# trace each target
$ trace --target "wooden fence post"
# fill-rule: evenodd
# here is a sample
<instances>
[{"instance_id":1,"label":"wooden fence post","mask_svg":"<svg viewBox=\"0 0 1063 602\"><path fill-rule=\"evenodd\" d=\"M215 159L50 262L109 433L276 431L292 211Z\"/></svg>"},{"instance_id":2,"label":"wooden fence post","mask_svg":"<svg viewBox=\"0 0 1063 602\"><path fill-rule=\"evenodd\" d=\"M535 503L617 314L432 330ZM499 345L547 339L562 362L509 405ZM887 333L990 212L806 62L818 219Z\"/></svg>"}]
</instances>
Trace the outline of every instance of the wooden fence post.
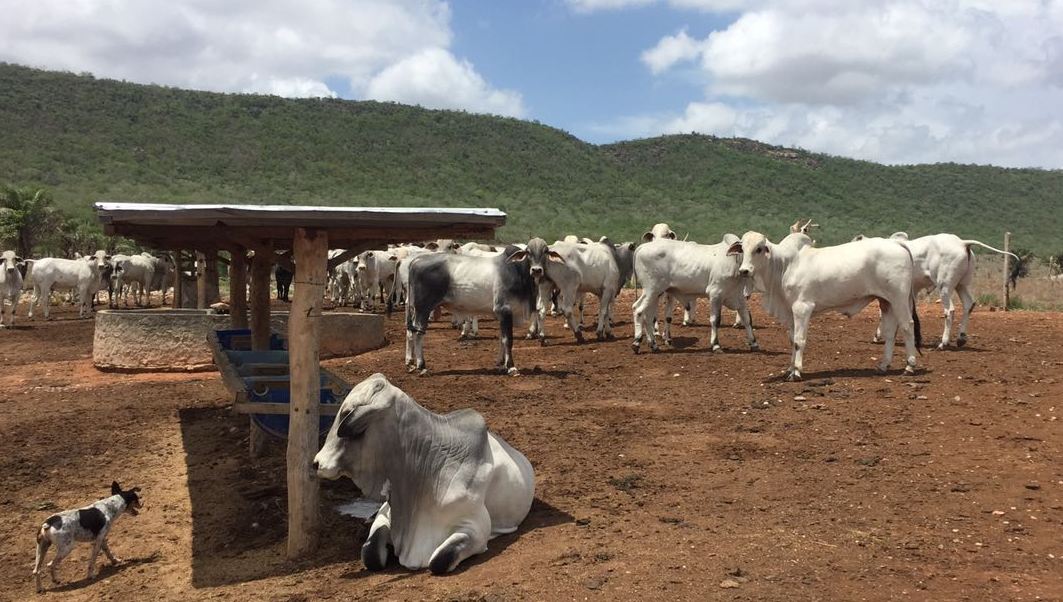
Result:
<instances>
[{"instance_id":1,"label":"wooden fence post","mask_svg":"<svg viewBox=\"0 0 1063 602\"><path fill-rule=\"evenodd\" d=\"M294 261L298 268L288 325L291 397L289 411L290 420L287 447L288 521L287 555L289 559L301 558L314 550L317 544L319 516L319 483L312 471L312 461L318 450L319 436L320 369L319 350L319 336L326 275L328 243L327 231L297 227L293 244Z\"/></svg>"},{"instance_id":2,"label":"wooden fence post","mask_svg":"<svg viewBox=\"0 0 1063 602\"><path fill-rule=\"evenodd\" d=\"M1003 310L1008 311L1010 303L1010 296L1009 281L1011 268L1010 255L1004 254L1003 285ZM1006 253L1010 252L1011 232L1005 232L1003 249Z\"/></svg>"},{"instance_id":3,"label":"wooden fence post","mask_svg":"<svg viewBox=\"0 0 1063 602\"><path fill-rule=\"evenodd\" d=\"M182 285L183 277L182 272L183 268L182 261L182 250L176 250L173 252L175 268L173 278L173 289L172 309L181 309Z\"/></svg>"}]
</instances>

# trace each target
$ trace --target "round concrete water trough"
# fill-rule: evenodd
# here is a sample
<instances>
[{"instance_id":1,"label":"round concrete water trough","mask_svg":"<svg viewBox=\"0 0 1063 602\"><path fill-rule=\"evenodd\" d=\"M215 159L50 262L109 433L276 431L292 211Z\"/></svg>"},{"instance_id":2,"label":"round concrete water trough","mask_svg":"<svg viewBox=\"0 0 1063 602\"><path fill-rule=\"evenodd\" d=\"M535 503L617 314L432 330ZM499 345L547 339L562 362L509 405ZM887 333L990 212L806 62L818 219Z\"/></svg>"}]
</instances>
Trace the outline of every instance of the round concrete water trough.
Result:
<instances>
[{"instance_id":1,"label":"round concrete water trough","mask_svg":"<svg viewBox=\"0 0 1063 602\"><path fill-rule=\"evenodd\" d=\"M144 309L140 310L101 310L96 312L93 348L93 361L96 368L103 370L157 372L214 370L212 355L207 343L207 334L212 330L230 328L229 315L216 314L211 310L181 309ZM383 316L343 310L323 313L320 331L320 354L322 359L356 355L385 345ZM271 330L286 337L288 312L271 313Z\"/></svg>"}]
</instances>

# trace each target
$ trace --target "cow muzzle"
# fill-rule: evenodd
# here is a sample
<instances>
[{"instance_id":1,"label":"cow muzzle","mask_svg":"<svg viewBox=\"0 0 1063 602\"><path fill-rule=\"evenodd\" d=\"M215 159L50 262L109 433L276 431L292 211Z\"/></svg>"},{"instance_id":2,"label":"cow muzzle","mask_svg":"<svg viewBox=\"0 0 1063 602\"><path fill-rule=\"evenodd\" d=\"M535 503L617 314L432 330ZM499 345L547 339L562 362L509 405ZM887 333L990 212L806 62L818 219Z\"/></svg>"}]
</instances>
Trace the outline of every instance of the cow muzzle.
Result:
<instances>
[{"instance_id":1,"label":"cow muzzle","mask_svg":"<svg viewBox=\"0 0 1063 602\"><path fill-rule=\"evenodd\" d=\"M530 268L530 273L533 278L537 280L543 277L544 269L540 266L534 266Z\"/></svg>"}]
</instances>

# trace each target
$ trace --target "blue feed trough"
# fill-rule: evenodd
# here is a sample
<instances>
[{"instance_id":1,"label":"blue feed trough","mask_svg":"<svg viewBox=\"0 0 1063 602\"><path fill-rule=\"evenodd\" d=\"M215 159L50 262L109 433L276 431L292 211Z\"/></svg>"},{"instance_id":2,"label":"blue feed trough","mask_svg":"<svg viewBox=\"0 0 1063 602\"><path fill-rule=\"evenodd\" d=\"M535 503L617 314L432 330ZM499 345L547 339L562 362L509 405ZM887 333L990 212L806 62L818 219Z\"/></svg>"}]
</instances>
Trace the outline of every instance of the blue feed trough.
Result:
<instances>
[{"instance_id":1,"label":"blue feed trough","mask_svg":"<svg viewBox=\"0 0 1063 602\"><path fill-rule=\"evenodd\" d=\"M291 402L289 363L289 355L283 338L275 334L271 335L270 351L250 351L250 330L246 329L215 330L215 360L227 376L223 379L229 388L247 401L283 404ZM323 369L320 382L320 404L339 404L350 388L348 384ZM286 438L289 430L289 416L285 414L251 414L251 419L260 429L276 437ZM332 426L333 415L325 415L320 418L319 431L323 435Z\"/></svg>"}]
</instances>

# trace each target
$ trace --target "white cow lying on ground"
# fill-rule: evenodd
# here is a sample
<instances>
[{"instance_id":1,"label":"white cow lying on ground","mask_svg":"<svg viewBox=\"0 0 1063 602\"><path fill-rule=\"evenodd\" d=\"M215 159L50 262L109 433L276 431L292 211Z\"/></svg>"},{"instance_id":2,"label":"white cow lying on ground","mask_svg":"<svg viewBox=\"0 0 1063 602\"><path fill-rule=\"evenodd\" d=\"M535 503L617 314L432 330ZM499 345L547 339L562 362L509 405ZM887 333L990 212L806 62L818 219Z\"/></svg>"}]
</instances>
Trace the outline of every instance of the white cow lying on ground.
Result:
<instances>
[{"instance_id":1,"label":"white cow lying on ground","mask_svg":"<svg viewBox=\"0 0 1063 602\"><path fill-rule=\"evenodd\" d=\"M17 307L23 285L23 279L18 265L22 260L16 256L15 251L7 250L0 253L0 328L13 327ZM10 312L6 314L5 303L10 303Z\"/></svg>"},{"instance_id":2,"label":"white cow lying on ground","mask_svg":"<svg viewBox=\"0 0 1063 602\"><path fill-rule=\"evenodd\" d=\"M904 335L907 355L905 373L914 373L920 333L912 282L914 267L912 254L903 242L878 238L862 240L831 247L817 248L812 246L812 239L803 233L793 233L774 245L761 233L750 231L730 247L728 254L741 255L740 275L752 278L756 289L762 293L764 306L789 332L793 348L792 359L787 376L788 380L800 380L803 367L803 357L811 315L822 311L835 310L850 317L861 311L870 301L878 300L883 313L882 322L887 337L879 370L884 372L889 367L894 351L894 342L898 328Z\"/></svg>"},{"instance_id":3,"label":"white cow lying on ground","mask_svg":"<svg viewBox=\"0 0 1063 602\"><path fill-rule=\"evenodd\" d=\"M314 459L314 468L321 478L334 479L344 476L351 478L365 496L383 502L360 553L367 570L385 569L392 548L402 566L411 569L429 568L435 575L449 572L468 557L485 552L490 538L515 531L529 512L534 494L534 471L528 460L500 437L488 431L482 416L469 408L440 416L426 409L378 373L357 384L343 402L323 446Z\"/></svg>"},{"instance_id":4,"label":"white cow lying on ground","mask_svg":"<svg viewBox=\"0 0 1063 602\"><path fill-rule=\"evenodd\" d=\"M51 291L55 288L66 289L75 291L79 302L79 317L83 317L86 312L92 313L92 301L101 284L100 274L109 261L105 251L99 249L96 253L78 259L44 258L35 261L31 273L35 294L30 304L28 316L32 319L34 307L43 301L44 318L49 320Z\"/></svg>"},{"instance_id":5,"label":"white cow lying on ground","mask_svg":"<svg viewBox=\"0 0 1063 602\"><path fill-rule=\"evenodd\" d=\"M949 346L955 313L952 292L956 292L960 297L963 314L956 345L961 348L966 344L970 315L975 304L975 299L970 289L975 270L975 259L971 246L977 245L1002 255L1006 252L976 240L964 240L955 235L944 233L925 236L910 241L906 232L898 232L891 235L891 239L905 241L912 254L915 265L913 277L913 288L916 293L933 288L939 293L945 318L944 330L937 348L944 349ZM883 330L881 323L874 337L875 343L882 340ZM1017 258L1016 254L1006 253Z\"/></svg>"}]
</instances>

